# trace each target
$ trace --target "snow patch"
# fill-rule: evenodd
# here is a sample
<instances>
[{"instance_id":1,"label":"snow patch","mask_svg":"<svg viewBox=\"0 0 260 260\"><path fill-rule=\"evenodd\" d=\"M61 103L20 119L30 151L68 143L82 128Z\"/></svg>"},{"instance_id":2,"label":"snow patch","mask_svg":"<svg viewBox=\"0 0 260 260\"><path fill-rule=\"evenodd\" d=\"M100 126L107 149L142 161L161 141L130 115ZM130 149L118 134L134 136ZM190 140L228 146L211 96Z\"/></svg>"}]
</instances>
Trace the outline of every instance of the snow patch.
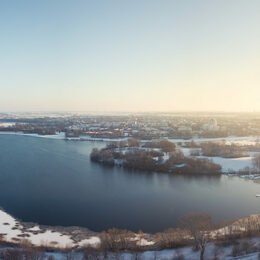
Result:
<instances>
[{"instance_id":1,"label":"snow patch","mask_svg":"<svg viewBox=\"0 0 260 260\"><path fill-rule=\"evenodd\" d=\"M73 240L71 236L60 232L55 231L50 228L46 229L41 229L41 227L37 225L27 229L23 225L23 224L7 213L0 209L0 233L5 241L15 243L19 243L25 239L32 243L33 245L38 246L48 246L62 248L71 248L78 245L81 246L86 245L91 246L95 246L100 243L100 239L97 237L91 236L93 237L86 238L77 243Z\"/></svg>"},{"instance_id":2,"label":"snow patch","mask_svg":"<svg viewBox=\"0 0 260 260\"><path fill-rule=\"evenodd\" d=\"M93 236L93 237L88 238L90 239L85 239L83 240L78 243L79 247L86 247L90 246L95 247L99 246L101 242L100 238L98 237Z\"/></svg>"}]
</instances>

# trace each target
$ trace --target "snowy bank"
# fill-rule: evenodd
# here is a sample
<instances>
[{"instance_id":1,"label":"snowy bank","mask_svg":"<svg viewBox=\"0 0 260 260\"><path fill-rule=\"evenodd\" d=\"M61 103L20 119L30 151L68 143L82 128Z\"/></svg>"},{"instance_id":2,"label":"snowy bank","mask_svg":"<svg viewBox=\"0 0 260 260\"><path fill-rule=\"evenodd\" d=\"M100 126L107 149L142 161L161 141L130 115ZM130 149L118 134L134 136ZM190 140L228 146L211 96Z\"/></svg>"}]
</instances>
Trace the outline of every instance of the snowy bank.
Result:
<instances>
[{"instance_id":1,"label":"snowy bank","mask_svg":"<svg viewBox=\"0 0 260 260\"><path fill-rule=\"evenodd\" d=\"M69 248L86 246L90 246L95 247L99 245L100 241L99 237L93 234L89 231L83 228L76 228L78 227L70 228L58 228L46 226L41 226L34 224L24 223L19 221L4 211L0 209L0 232L2 239L8 242L13 243L21 243L25 239L29 241L32 245L39 246L63 248Z\"/></svg>"}]
</instances>

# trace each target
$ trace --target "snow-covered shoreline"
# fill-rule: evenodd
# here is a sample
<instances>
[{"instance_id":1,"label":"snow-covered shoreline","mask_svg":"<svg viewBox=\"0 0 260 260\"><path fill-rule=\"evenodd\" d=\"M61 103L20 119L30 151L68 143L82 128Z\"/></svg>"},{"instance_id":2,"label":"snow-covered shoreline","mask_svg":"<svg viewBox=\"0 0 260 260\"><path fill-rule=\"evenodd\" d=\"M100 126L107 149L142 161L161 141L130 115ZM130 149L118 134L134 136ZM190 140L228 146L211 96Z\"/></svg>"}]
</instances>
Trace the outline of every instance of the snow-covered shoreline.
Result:
<instances>
[{"instance_id":1,"label":"snow-covered shoreline","mask_svg":"<svg viewBox=\"0 0 260 260\"><path fill-rule=\"evenodd\" d=\"M0 209L0 235L2 240L12 244L20 244L26 240L34 246L39 247L62 249L79 249L89 247L94 248L98 248L101 243L100 233L91 231L87 228L76 226L62 227L64 226L48 226L40 225L35 223L18 221L19 220L12 216L2 209ZM142 247L151 246L155 243L152 241L148 241L145 237L141 237L137 234L134 233L134 237L128 239L133 242Z\"/></svg>"},{"instance_id":2,"label":"snow-covered shoreline","mask_svg":"<svg viewBox=\"0 0 260 260\"><path fill-rule=\"evenodd\" d=\"M26 136L33 137L44 138L51 139L64 140L66 139L65 134L64 132L61 132L55 135L42 135L36 134L30 133L32 134L20 132L1 131L0 130L0 135L13 135Z\"/></svg>"},{"instance_id":3,"label":"snow-covered shoreline","mask_svg":"<svg viewBox=\"0 0 260 260\"><path fill-rule=\"evenodd\" d=\"M3 210L0 210L0 233L2 237L2 240L18 246L26 240L34 246L46 248L52 248L54 252L46 252L46 260L49 255L53 255L57 259L64 259L68 250L91 248L98 248L101 242L99 234L95 233L81 238L74 236L77 230L79 235L81 227L68 227L69 231L61 227L42 226L31 223L24 223L19 221ZM227 246L221 246L218 242L219 236L224 236L232 230L232 232L244 232L249 220L257 222L260 217L259 215L253 215L246 218L240 219L227 226L211 231L213 240L206 246L205 255L206 259L212 259L217 251L219 259L258 259L258 252L257 250L253 252L239 256L238 258L234 258L232 255L234 245L246 243L248 245L255 248L260 248L260 239L256 237L238 239L236 243L231 243ZM138 254L138 258L147 260L150 259L172 259L175 257L182 256L186 259L193 260L199 259L200 251L194 251L191 245L170 249L166 249L155 251L148 248L156 243L155 240L148 240L136 234L134 238L130 238L129 241L136 241L136 244L143 247L144 251L135 252L130 250L125 252L117 252L116 254L112 252L107 252L108 258L105 259L119 259L115 257L120 256L120 259L129 260ZM82 259L82 251L75 252L71 251L73 255L73 259ZM104 259L102 253L100 253L100 259ZM8 249L3 247L0 251Z\"/></svg>"},{"instance_id":4,"label":"snow-covered shoreline","mask_svg":"<svg viewBox=\"0 0 260 260\"><path fill-rule=\"evenodd\" d=\"M37 246L42 246L56 248L70 248L88 246L97 247L100 243L100 239L95 233L88 230L84 228L76 227L72 227L68 228L64 227L58 227L44 226L32 223L25 223L18 220L3 210L0 210L0 232L3 240L10 243L17 244L21 243L25 239L29 241L32 245Z\"/></svg>"},{"instance_id":5,"label":"snow-covered shoreline","mask_svg":"<svg viewBox=\"0 0 260 260\"><path fill-rule=\"evenodd\" d=\"M88 136L72 137L65 137L65 132L61 132L54 135L42 135L31 133L32 134L22 132L2 131L0 131L0 136L1 134L6 135L18 135L36 137L43 138L47 138L63 140L65 139L68 140L92 141L116 142L124 141L128 139L127 137L123 138L100 138ZM256 142L256 140L260 141L260 137L258 136L241 136L243 137L235 136L227 136L229 137L217 138L202 138L196 137L189 139L181 139L165 138L168 140L174 143L185 143L193 141L196 142L210 142L225 141L230 143L234 143L242 145L254 145ZM148 142L152 140L150 140L140 140L143 142Z\"/></svg>"}]
</instances>

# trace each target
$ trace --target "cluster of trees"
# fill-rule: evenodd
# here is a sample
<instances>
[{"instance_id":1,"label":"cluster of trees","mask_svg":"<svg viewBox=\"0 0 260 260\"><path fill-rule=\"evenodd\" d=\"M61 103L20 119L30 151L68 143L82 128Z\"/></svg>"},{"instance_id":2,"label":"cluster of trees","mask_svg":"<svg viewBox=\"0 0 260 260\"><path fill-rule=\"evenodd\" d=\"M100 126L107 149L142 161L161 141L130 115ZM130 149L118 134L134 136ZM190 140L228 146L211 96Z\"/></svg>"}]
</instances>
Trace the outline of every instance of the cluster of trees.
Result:
<instances>
[{"instance_id":1,"label":"cluster of trees","mask_svg":"<svg viewBox=\"0 0 260 260\"><path fill-rule=\"evenodd\" d=\"M227 158L233 158L244 157L248 156L248 152L244 151L242 146L234 144L228 145L224 143L208 142L201 144L202 152L204 156L217 156Z\"/></svg>"},{"instance_id":2,"label":"cluster of trees","mask_svg":"<svg viewBox=\"0 0 260 260\"><path fill-rule=\"evenodd\" d=\"M45 253L39 250L32 247L29 249L30 248L26 249L14 248L13 249L11 248L4 250L2 250L0 256L2 260L25 260L23 259L30 260L43 260L47 259L49 260L53 260L54 258L46 257Z\"/></svg>"},{"instance_id":3,"label":"cluster of trees","mask_svg":"<svg viewBox=\"0 0 260 260\"><path fill-rule=\"evenodd\" d=\"M212 220L210 216L206 214L190 214L180 218L180 224L183 229L187 231L190 236L192 237L194 244L194 249L200 251L200 260L203 260L206 247L211 238L211 231L213 230L214 226L212 222Z\"/></svg>"},{"instance_id":4,"label":"cluster of trees","mask_svg":"<svg viewBox=\"0 0 260 260\"><path fill-rule=\"evenodd\" d=\"M221 170L221 166L212 162L211 160L207 159L195 158L191 158L185 157L181 151L176 151L171 154L168 160L163 162L161 157L158 158L158 160L154 160L154 159L150 153L146 151L138 151L134 153L126 153L125 158L123 164L124 167L134 169L149 171L153 171L169 173L173 173L194 175L205 174L210 175L215 174L219 174Z\"/></svg>"},{"instance_id":5,"label":"cluster of trees","mask_svg":"<svg viewBox=\"0 0 260 260\"><path fill-rule=\"evenodd\" d=\"M90 157L91 161L95 162L99 162L105 165L112 166L114 166L114 158L112 153L107 149L102 149L100 150L96 148L93 148L92 153L91 151Z\"/></svg>"},{"instance_id":6,"label":"cluster of trees","mask_svg":"<svg viewBox=\"0 0 260 260\"><path fill-rule=\"evenodd\" d=\"M134 152L129 152L125 153L123 161L123 166L127 168L140 170L149 171L156 171L158 167L157 168L158 163L153 157L151 153L149 151L141 150L137 150Z\"/></svg>"},{"instance_id":7,"label":"cluster of trees","mask_svg":"<svg viewBox=\"0 0 260 260\"><path fill-rule=\"evenodd\" d=\"M192 139L192 132L188 131L178 131L177 129L173 129L169 131L168 136L169 138L178 139L184 139L189 140L187 139Z\"/></svg>"},{"instance_id":8,"label":"cluster of trees","mask_svg":"<svg viewBox=\"0 0 260 260\"><path fill-rule=\"evenodd\" d=\"M154 150L145 150L136 148L122 152L118 151L110 146L100 150L96 148L93 149L90 156L92 161L112 166L115 164L115 160L120 160L120 165L126 168L145 171L150 171L166 173L174 173L181 174L198 175L203 174L210 175L219 174L221 170L221 166L212 162L212 161L208 159L194 158L185 157L181 151L177 150L170 153L168 159L164 159L162 152Z\"/></svg>"},{"instance_id":9,"label":"cluster of trees","mask_svg":"<svg viewBox=\"0 0 260 260\"><path fill-rule=\"evenodd\" d=\"M188 245L192 245L194 251L199 251L200 260L205 260L205 251L209 243L215 242L215 259L220 259L217 258L220 248L229 246L233 248L231 252L232 256L236 257L241 255L259 251L259 248L249 242L240 242L237 239L259 236L260 230L260 217L250 217L236 221L225 221L219 224L214 223L210 215L202 213L191 213L180 218L179 223L177 228L170 228L162 232L157 233L153 235L144 234L141 230L136 234L127 230L113 229L108 230L101 233L101 245L102 251L110 251L115 252L126 251L135 251L137 252L147 250L147 247L141 247L137 244L140 239L149 237L155 243L149 247L149 250L157 250L177 248L183 247ZM175 258L178 259L186 259L183 255L182 258Z\"/></svg>"},{"instance_id":10,"label":"cluster of trees","mask_svg":"<svg viewBox=\"0 0 260 260\"><path fill-rule=\"evenodd\" d=\"M186 158L186 162L185 171L186 173L201 174L205 174L209 175L220 174L221 172L222 167L208 159L196 158Z\"/></svg>"},{"instance_id":11,"label":"cluster of trees","mask_svg":"<svg viewBox=\"0 0 260 260\"><path fill-rule=\"evenodd\" d=\"M45 253L45 248L31 246L33 245L28 240L24 239L25 240L21 240L20 247L11 248L13 247L8 246L0 251L0 259L5 260L54 260L54 256L47 256ZM1 240L1 244L4 244L3 240L2 242Z\"/></svg>"},{"instance_id":12,"label":"cluster of trees","mask_svg":"<svg viewBox=\"0 0 260 260\"><path fill-rule=\"evenodd\" d=\"M186 142L182 143L182 142L178 144L181 146L189 148L200 148L200 147L199 143L197 143L193 140L189 141L191 142Z\"/></svg>"},{"instance_id":13,"label":"cluster of trees","mask_svg":"<svg viewBox=\"0 0 260 260\"><path fill-rule=\"evenodd\" d=\"M162 150L163 152L168 153L175 151L176 147L175 144L165 139L161 139L163 140L149 142L145 143L145 145L143 146L150 148L157 148Z\"/></svg>"},{"instance_id":14,"label":"cluster of trees","mask_svg":"<svg viewBox=\"0 0 260 260\"><path fill-rule=\"evenodd\" d=\"M230 132L229 131L219 130L217 131L210 131L212 132L207 131L200 133L199 136L201 138L224 138L229 136L230 134Z\"/></svg>"},{"instance_id":15,"label":"cluster of trees","mask_svg":"<svg viewBox=\"0 0 260 260\"><path fill-rule=\"evenodd\" d=\"M169 158L166 162L166 164L170 167L177 164L184 164L186 162L186 158L181 150L176 150L176 151L170 154Z\"/></svg>"},{"instance_id":16,"label":"cluster of trees","mask_svg":"<svg viewBox=\"0 0 260 260\"><path fill-rule=\"evenodd\" d=\"M217 175L221 173L221 166L208 159L204 158L195 158L185 157L182 152L178 151L177 153L177 151L171 155L168 161L161 165L159 169L164 172L169 172L188 175Z\"/></svg>"},{"instance_id":17,"label":"cluster of trees","mask_svg":"<svg viewBox=\"0 0 260 260\"><path fill-rule=\"evenodd\" d=\"M129 138L127 141L127 142L128 147L139 147L141 143L139 139L133 138Z\"/></svg>"},{"instance_id":18,"label":"cluster of trees","mask_svg":"<svg viewBox=\"0 0 260 260\"><path fill-rule=\"evenodd\" d=\"M108 144L107 144L106 148L112 149L119 148L132 147L136 147L136 148L140 147L141 143L142 142L138 139L134 138L128 138L127 141L123 141L125 140L118 142L111 142Z\"/></svg>"},{"instance_id":19,"label":"cluster of trees","mask_svg":"<svg viewBox=\"0 0 260 260\"><path fill-rule=\"evenodd\" d=\"M164 152L167 153L169 153L175 151L176 145L166 139L162 139L158 141L155 141L147 142L142 145L141 141L139 139L133 138L128 138L127 141L113 142L107 145L107 148L119 148L130 147L134 147L138 148L142 146L142 147L154 149L155 148L159 149Z\"/></svg>"},{"instance_id":20,"label":"cluster of trees","mask_svg":"<svg viewBox=\"0 0 260 260\"><path fill-rule=\"evenodd\" d=\"M209 241L211 241L211 231L217 226L214 225L210 216L206 214L190 214L180 218L178 228L170 228L162 232L152 235L152 239L155 244L148 249L166 249L182 247L189 244L193 243L195 251L200 250L200 259L203 260L206 247ZM101 239L101 245L102 251L108 251L112 252L129 250L132 251L141 251L145 250L145 247L140 247L140 240L147 236L141 230L136 234L130 231L126 230L122 230L113 228L102 232L100 237Z\"/></svg>"},{"instance_id":21,"label":"cluster of trees","mask_svg":"<svg viewBox=\"0 0 260 260\"><path fill-rule=\"evenodd\" d=\"M135 236L135 233L131 231L127 230L124 229L124 230L113 228L106 231L101 232L100 238L101 240L101 247L103 251L117 251L132 250L136 249L136 241L134 240Z\"/></svg>"},{"instance_id":22,"label":"cluster of trees","mask_svg":"<svg viewBox=\"0 0 260 260\"><path fill-rule=\"evenodd\" d=\"M33 123L31 124L27 123L23 124L17 123L14 125L6 127L1 127L0 125L0 131L22 132L25 133L30 134L32 133L42 135L55 135L56 133L56 131L62 131L64 126L54 125L50 125L46 122L43 124L39 122L37 125L37 123Z\"/></svg>"},{"instance_id":23,"label":"cluster of trees","mask_svg":"<svg viewBox=\"0 0 260 260\"><path fill-rule=\"evenodd\" d=\"M143 130L139 131L135 133L133 133L133 138L135 138L143 140L148 140L157 139L161 137L159 133L155 133L146 131L141 131Z\"/></svg>"}]
</instances>

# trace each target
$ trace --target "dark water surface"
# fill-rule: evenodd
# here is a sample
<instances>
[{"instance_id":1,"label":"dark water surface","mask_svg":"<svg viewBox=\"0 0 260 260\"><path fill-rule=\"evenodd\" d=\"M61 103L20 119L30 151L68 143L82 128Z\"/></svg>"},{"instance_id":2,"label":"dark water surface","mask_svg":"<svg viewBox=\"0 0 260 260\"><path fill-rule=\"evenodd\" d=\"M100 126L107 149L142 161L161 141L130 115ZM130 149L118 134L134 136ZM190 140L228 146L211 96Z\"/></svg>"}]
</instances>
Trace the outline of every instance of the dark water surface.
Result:
<instances>
[{"instance_id":1,"label":"dark water surface","mask_svg":"<svg viewBox=\"0 0 260 260\"><path fill-rule=\"evenodd\" d=\"M90 162L89 155L93 147L101 147L106 144L99 142L84 142L59 140L26 136L0 135L0 204L7 212L24 221L36 222L40 224L69 226L74 225L86 227L94 231L99 231L113 227L130 229L136 231L140 229L147 232L154 232L176 226L179 217L191 212L203 212L211 214L215 220L232 219L254 214L260 213L260 198L256 199L255 194L260 193L260 184L238 178L224 176L218 177L205 177L197 178L178 176L172 176L165 174L148 174L141 172L133 172L117 168L106 168Z\"/></svg>"}]
</instances>

